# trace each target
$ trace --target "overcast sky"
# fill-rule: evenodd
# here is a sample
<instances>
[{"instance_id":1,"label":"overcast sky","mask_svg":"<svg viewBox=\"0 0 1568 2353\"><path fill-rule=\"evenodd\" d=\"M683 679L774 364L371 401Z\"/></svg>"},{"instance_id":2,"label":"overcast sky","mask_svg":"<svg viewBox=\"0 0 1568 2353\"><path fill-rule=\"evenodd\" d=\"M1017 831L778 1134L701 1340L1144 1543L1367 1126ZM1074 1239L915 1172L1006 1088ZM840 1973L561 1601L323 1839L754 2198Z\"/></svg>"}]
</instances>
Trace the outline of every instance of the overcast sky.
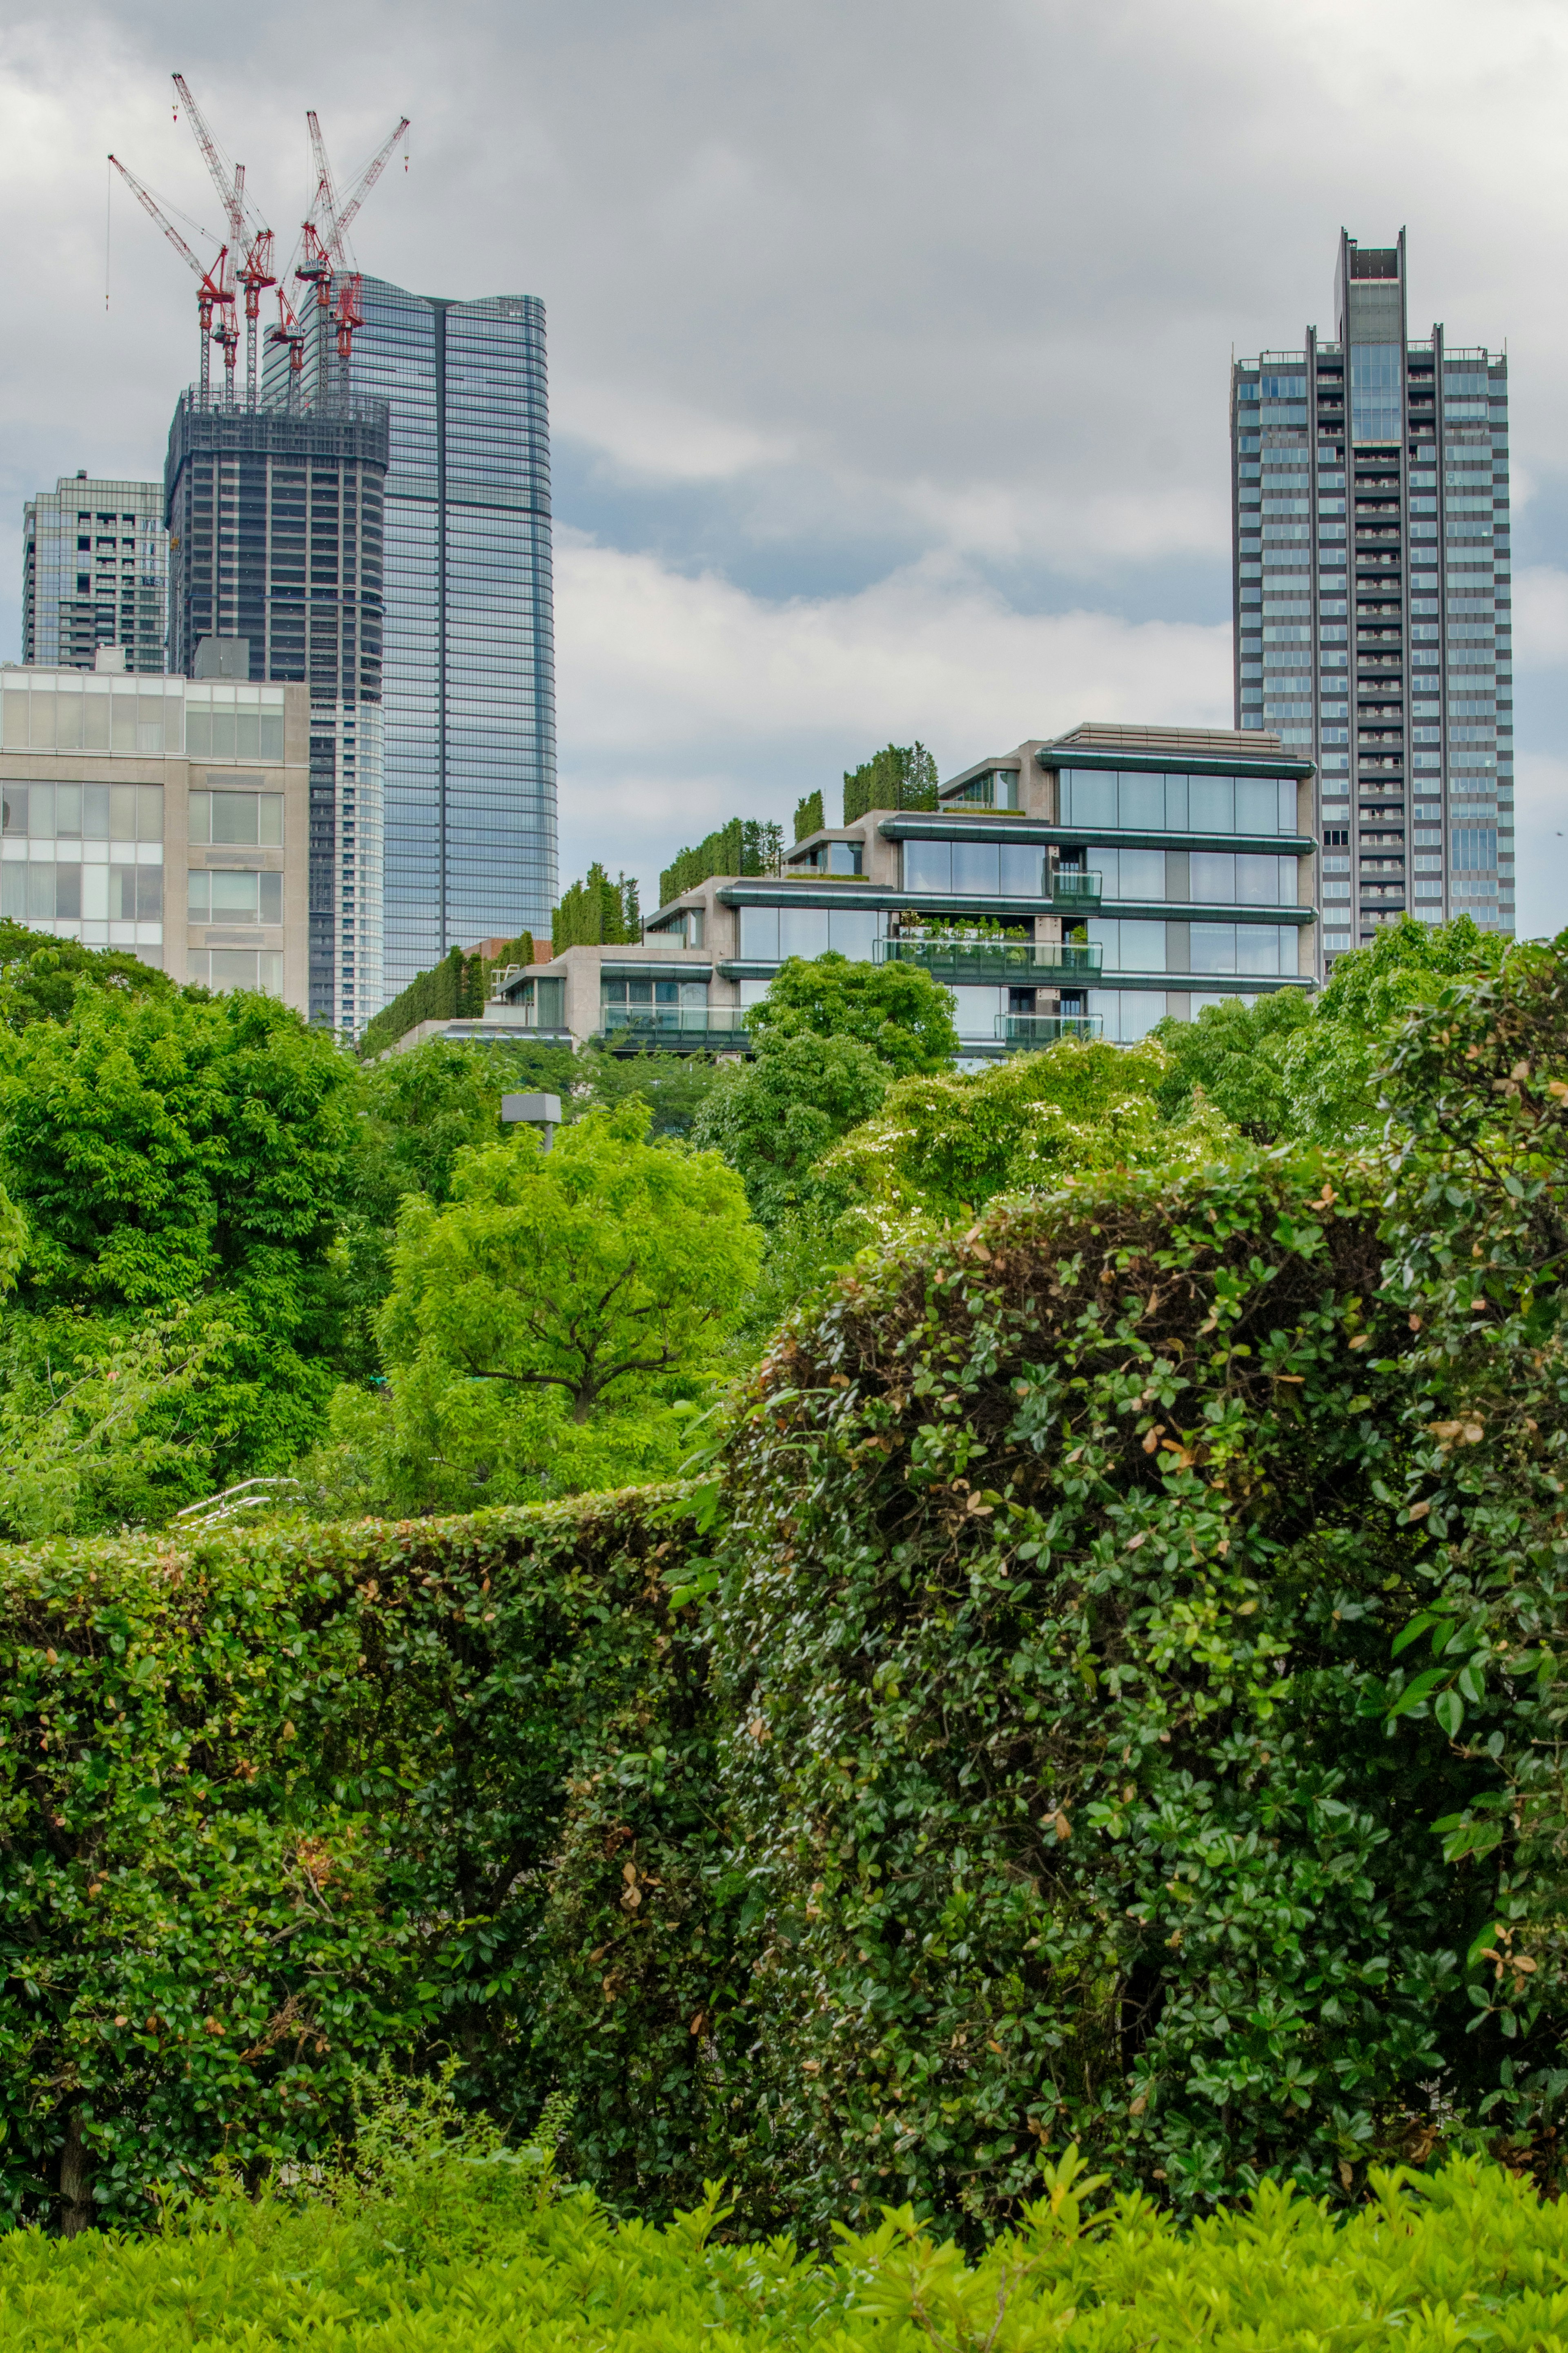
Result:
<instances>
[{"instance_id":1,"label":"overcast sky","mask_svg":"<svg viewBox=\"0 0 1568 2353\"><path fill-rule=\"evenodd\" d=\"M0 29L0 197L7 224L5 335L0 344L0 647L18 653L21 501L70 470L158 477L174 393L195 373L192 284L121 186L106 205L106 151L209 223L216 207L168 80L181 69L277 227L297 221L309 189L302 111L316 106L342 178L407 111L413 141L369 199L354 237L361 267L425 292L541 295L552 348L563 882L596 855L650 883L675 849L732 813L784 818L819 784L836 815L838 774L886 740L924 739L943 772L1086 718L1231 724L1226 377L1231 352L1297 344L1309 320L1329 332L1339 227L1372 243L1408 229L1412 329L1510 350L1513 418L1521 932L1568 924L1568 12L1559 0L1311 0L1259 8L1254 0L795 0L790 5L616 0L272 5L240 11L170 0L40 8L5 0Z\"/></svg>"}]
</instances>

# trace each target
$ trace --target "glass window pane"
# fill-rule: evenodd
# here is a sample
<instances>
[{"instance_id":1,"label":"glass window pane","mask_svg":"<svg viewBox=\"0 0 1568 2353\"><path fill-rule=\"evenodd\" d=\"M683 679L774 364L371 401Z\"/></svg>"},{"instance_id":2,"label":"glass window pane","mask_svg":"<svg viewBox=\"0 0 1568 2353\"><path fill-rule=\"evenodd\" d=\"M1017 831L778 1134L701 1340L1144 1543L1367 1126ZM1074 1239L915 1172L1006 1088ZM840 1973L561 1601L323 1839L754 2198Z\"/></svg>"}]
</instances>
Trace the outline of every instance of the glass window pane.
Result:
<instances>
[{"instance_id":1,"label":"glass window pane","mask_svg":"<svg viewBox=\"0 0 1568 2353\"><path fill-rule=\"evenodd\" d=\"M1120 886L1117 895L1127 900L1163 900L1166 895L1165 851L1142 849L1123 849L1120 853Z\"/></svg>"},{"instance_id":2,"label":"glass window pane","mask_svg":"<svg viewBox=\"0 0 1568 2353\"><path fill-rule=\"evenodd\" d=\"M740 953L742 960L775 962L779 955L778 909L770 907L742 906L740 912Z\"/></svg>"},{"instance_id":3,"label":"glass window pane","mask_svg":"<svg viewBox=\"0 0 1568 2353\"><path fill-rule=\"evenodd\" d=\"M54 914L55 868L52 862L37 860L29 862L26 868L27 888L27 909L29 921L52 921Z\"/></svg>"},{"instance_id":4,"label":"glass window pane","mask_svg":"<svg viewBox=\"0 0 1568 2353\"><path fill-rule=\"evenodd\" d=\"M212 748L211 708L192 702L186 704L186 756L195 759L211 757Z\"/></svg>"},{"instance_id":5,"label":"glass window pane","mask_svg":"<svg viewBox=\"0 0 1568 2353\"><path fill-rule=\"evenodd\" d=\"M5 750L28 749L28 695L26 690L5 689L3 697L4 712L0 742Z\"/></svg>"},{"instance_id":6,"label":"glass window pane","mask_svg":"<svg viewBox=\"0 0 1568 2353\"><path fill-rule=\"evenodd\" d=\"M1120 1041L1131 1044L1145 1036L1157 1021L1165 1017L1167 998L1164 991L1130 990L1121 992Z\"/></svg>"},{"instance_id":7,"label":"glass window pane","mask_svg":"<svg viewBox=\"0 0 1568 2353\"><path fill-rule=\"evenodd\" d=\"M108 751L110 747L110 698L109 694L89 692L85 696L84 712L84 748L98 751Z\"/></svg>"},{"instance_id":8,"label":"glass window pane","mask_svg":"<svg viewBox=\"0 0 1568 2353\"><path fill-rule=\"evenodd\" d=\"M165 696L163 707L163 745L165 756L179 756L183 749L184 699L180 696L170 694Z\"/></svg>"},{"instance_id":9,"label":"glass window pane","mask_svg":"<svg viewBox=\"0 0 1568 2353\"><path fill-rule=\"evenodd\" d=\"M283 839L283 796L279 794L258 795L258 842L264 846L281 846Z\"/></svg>"},{"instance_id":10,"label":"glass window pane","mask_svg":"<svg viewBox=\"0 0 1568 2353\"><path fill-rule=\"evenodd\" d=\"M1122 970L1138 972L1163 971L1166 968L1166 926L1163 921L1124 919L1121 921L1121 963Z\"/></svg>"},{"instance_id":11,"label":"glass window pane","mask_svg":"<svg viewBox=\"0 0 1568 2353\"><path fill-rule=\"evenodd\" d=\"M117 752L134 752L137 747L137 699L133 691L127 689L113 691L111 700L112 718L112 749Z\"/></svg>"},{"instance_id":12,"label":"glass window pane","mask_svg":"<svg viewBox=\"0 0 1568 2353\"><path fill-rule=\"evenodd\" d=\"M58 748L64 750L81 749L83 741L83 708L84 697L81 691L62 688L57 691L56 709L56 742Z\"/></svg>"},{"instance_id":13,"label":"glass window pane","mask_svg":"<svg viewBox=\"0 0 1568 2353\"><path fill-rule=\"evenodd\" d=\"M1274 975L1279 971L1279 928L1274 925L1237 924L1237 955L1236 968L1240 974Z\"/></svg>"},{"instance_id":14,"label":"glass window pane","mask_svg":"<svg viewBox=\"0 0 1568 2353\"><path fill-rule=\"evenodd\" d=\"M117 785L110 787L110 839L114 841L133 841L136 837L136 786Z\"/></svg>"},{"instance_id":15,"label":"glass window pane","mask_svg":"<svg viewBox=\"0 0 1568 2353\"><path fill-rule=\"evenodd\" d=\"M233 759L235 755L236 715L233 706L222 707L215 705L212 714L212 757L218 759Z\"/></svg>"},{"instance_id":16,"label":"glass window pane","mask_svg":"<svg viewBox=\"0 0 1568 2353\"><path fill-rule=\"evenodd\" d=\"M257 905L257 875L252 871L219 871L209 874L214 921L228 916L254 918Z\"/></svg>"},{"instance_id":17,"label":"glass window pane","mask_svg":"<svg viewBox=\"0 0 1568 2353\"><path fill-rule=\"evenodd\" d=\"M283 715L281 712L263 711L260 715L259 757L264 760L281 763L283 756Z\"/></svg>"},{"instance_id":18,"label":"glass window pane","mask_svg":"<svg viewBox=\"0 0 1568 2353\"><path fill-rule=\"evenodd\" d=\"M89 784L84 787L83 805L83 834L85 839L97 842L106 842L110 838L110 787L104 785Z\"/></svg>"},{"instance_id":19,"label":"glass window pane","mask_svg":"<svg viewBox=\"0 0 1568 2353\"><path fill-rule=\"evenodd\" d=\"M34 784L28 789L29 821L27 829L31 838L43 840L51 839L54 835L54 808L55 788L52 785Z\"/></svg>"},{"instance_id":20,"label":"glass window pane","mask_svg":"<svg viewBox=\"0 0 1568 2353\"><path fill-rule=\"evenodd\" d=\"M81 831L81 786L61 783L55 787L55 832L58 837L79 838Z\"/></svg>"},{"instance_id":21,"label":"glass window pane","mask_svg":"<svg viewBox=\"0 0 1568 2353\"><path fill-rule=\"evenodd\" d=\"M993 842L958 842L952 845L952 889L955 894L995 896L999 887L999 845Z\"/></svg>"},{"instance_id":22,"label":"glass window pane","mask_svg":"<svg viewBox=\"0 0 1568 2353\"><path fill-rule=\"evenodd\" d=\"M1237 903L1250 905L1262 904L1274 905L1279 903L1279 878L1280 862L1277 857L1240 853L1236 858Z\"/></svg>"},{"instance_id":23,"label":"glass window pane","mask_svg":"<svg viewBox=\"0 0 1568 2353\"><path fill-rule=\"evenodd\" d=\"M260 756L260 713L257 708L237 710L236 716L236 754L237 758L256 760Z\"/></svg>"},{"instance_id":24,"label":"glass window pane","mask_svg":"<svg viewBox=\"0 0 1568 2353\"><path fill-rule=\"evenodd\" d=\"M796 957L811 959L826 952L829 945L827 908L787 907L779 911L779 952L781 958Z\"/></svg>"},{"instance_id":25,"label":"glass window pane","mask_svg":"<svg viewBox=\"0 0 1568 2353\"><path fill-rule=\"evenodd\" d=\"M1120 940L1121 923L1119 919L1097 917L1090 919L1085 926L1089 944L1100 945L1102 951L1101 965L1105 970L1118 969L1121 965Z\"/></svg>"},{"instance_id":26,"label":"glass window pane","mask_svg":"<svg viewBox=\"0 0 1568 2353\"><path fill-rule=\"evenodd\" d=\"M1275 833L1278 829L1279 795L1277 779L1239 777L1236 781L1237 818L1236 828L1240 833Z\"/></svg>"},{"instance_id":27,"label":"glass window pane","mask_svg":"<svg viewBox=\"0 0 1568 2353\"><path fill-rule=\"evenodd\" d=\"M1167 827L1173 829L1186 829L1189 825L1189 780L1185 775L1168 775L1165 780Z\"/></svg>"},{"instance_id":28,"label":"glass window pane","mask_svg":"<svg viewBox=\"0 0 1568 2353\"><path fill-rule=\"evenodd\" d=\"M207 845L211 840L211 796L205 791L192 791L188 797L188 839L192 844Z\"/></svg>"},{"instance_id":29,"label":"glass window pane","mask_svg":"<svg viewBox=\"0 0 1568 2353\"><path fill-rule=\"evenodd\" d=\"M282 905L283 877L279 871L267 871L258 876L258 912L260 921L266 923L279 923L283 921ZM158 870L142 870L155 873Z\"/></svg>"},{"instance_id":30,"label":"glass window pane","mask_svg":"<svg viewBox=\"0 0 1568 2353\"><path fill-rule=\"evenodd\" d=\"M996 1017L1003 1002L1001 989L960 986L950 990L955 1001L954 1024L962 1038L994 1040Z\"/></svg>"},{"instance_id":31,"label":"glass window pane","mask_svg":"<svg viewBox=\"0 0 1568 2353\"><path fill-rule=\"evenodd\" d=\"M1294 834L1297 829L1297 787L1294 780L1279 780L1278 787L1279 798L1278 824L1280 833Z\"/></svg>"},{"instance_id":32,"label":"glass window pane","mask_svg":"<svg viewBox=\"0 0 1568 2353\"><path fill-rule=\"evenodd\" d=\"M1190 925L1190 966L1193 973L1226 974L1236 971L1236 925L1232 923L1194 923Z\"/></svg>"},{"instance_id":33,"label":"glass window pane","mask_svg":"<svg viewBox=\"0 0 1568 2353\"><path fill-rule=\"evenodd\" d=\"M135 914L138 921L158 921L163 913L163 869L159 866L139 866L130 871L135 876Z\"/></svg>"},{"instance_id":34,"label":"glass window pane","mask_svg":"<svg viewBox=\"0 0 1568 2353\"><path fill-rule=\"evenodd\" d=\"M1236 900L1236 856L1231 852L1194 850L1190 856L1190 890L1192 902L1201 903L1234 903Z\"/></svg>"},{"instance_id":35,"label":"glass window pane","mask_svg":"<svg viewBox=\"0 0 1568 2353\"><path fill-rule=\"evenodd\" d=\"M163 787L156 786L142 786L137 787L137 839L143 841L162 840L163 830Z\"/></svg>"},{"instance_id":36,"label":"glass window pane","mask_svg":"<svg viewBox=\"0 0 1568 2353\"><path fill-rule=\"evenodd\" d=\"M189 919L195 922L205 922L210 919L211 910L210 875L206 870L192 869L188 876L187 907ZM126 870L113 867L110 871L111 881L117 881Z\"/></svg>"},{"instance_id":37,"label":"glass window pane","mask_svg":"<svg viewBox=\"0 0 1568 2353\"><path fill-rule=\"evenodd\" d=\"M5 788L3 802L0 806L0 822L5 832L25 838L28 829L28 788L25 786L10 786Z\"/></svg>"},{"instance_id":38,"label":"glass window pane","mask_svg":"<svg viewBox=\"0 0 1568 2353\"><path fill-rule=\"evenodd\" d=\"M1164 779L1163 775L1122 771L1120 777L1119 824L1123 828L1158 829L1163 828L1166 819Z\"/></svg>"},{"instance_id":39,"label":"glass window pane","mask_svg":"<svg viewBox=\"0 0 1568 2353\"><path fill-rule=\"evenodd\" d=\"M32 748L53 748L55 737L55 697L52 691L34 687L30 698L30 744Z\"/></svg>"},{"instance_id":40,"label":"glass window pane","mask_svg":"<svg viewBox=\"0 0 1568 2353\"><path fill-rule=\"evenodd\" d=\"M212 816L213 838L216 842L245 846L255 846L258 833L258 795L226 792L212 795Z\"/></svg>"},{"instance_id":41,"label":"glass window pane","mask_svg":"<svg viewBox=\"0 0 1568 2353\"><path fill-rule=\"evenodd\" d=\"M1228 833L1235 831L1235 790L1233 778L1194 775L1189 781L1190 826L1192 830Z\"/></svg>"},{"instance_id":42,"label":"glass window pane","mask_svg":"<svg viewBox=\"0 0 1568 2353\"><path fill-rule=\"evenodd\" d=\"M258 954L258 987L264 992L280 996L283 985L282 968L283 959L281 953L275 951L262 951ZM281 757L280 751L276 756Z\"/></svg>"},{"instance_id":43,"label":"glass window pane","mask_svg":"<svg viewBox=\"0 0 1568 2353\"><path fill-rule=\"evenodd\" d=\"M946 842L910 839L903 843L903 888L911 892L947 892L952 889L952 845Z\"/></svg>"},{"instance_id":44,"label":"glass window pane","mask_svg":"<svg viewBox=\"0 0 1568 2353\"><path fill-rule=\"evenodd\" d=\"M1035 843L1000 844L1000 888L1004 895L1035 898L1043 894L1045 852L1043 847Z\"/></svg>"},{"instance_id":45,"label":"glass window pane","mask_svg":"<svg viewBox=\"0 0 1568 2353\"><path fill-rule=\"evenodd\" d=\"M1075 827L1092 826L1113 828L1117 825L1117 777L1112 771L1074 770L1063 772L1064 796L1068 805L1062 821Z\"/></svg>"},{"instance_id":46,"label":"glass window pane","mask_svg":"<svg viewBox=\"0 0 1568 2353\"><path fill-rule=\"evenodd\" d=\"M878 917L875 910L830 910L829 918L829 944L834 951L860 962L872 962L878 930Z\"/></svg>"},{"instance_id":47,"label":"glass window pane","mask_svg":"<svg viewBox=\"0 0 1568 2353\"><path fill-rule=\"evenodd\" d=\"M14 921L26 921L27 866L18 861L11 861L0 866L0 916Z\"/></svg>"},{"instance_id":48,"label":"glass window pane","mask_svg":"<svg viewBox=\"0 0 1568 2353\"><path fill-rule=\"evenodd\" d=\"M1110 846L1089 844L1086 852L1087 871L1100 874L1102 896L1109 900L1116 900L1122 895L1120 887L1120 849Z\"/></svg>"},{"instance_id":49,"label":"glass window pane","mask_svg":"<svg viewBox=\"0 0 1568 2353\"><path fill-rule=\"evenodd\" d=\"M55 913L58 917L79 918L81 912L81 868L79 862L61 863L55 865Z\"/></svg>"}]
</instances>

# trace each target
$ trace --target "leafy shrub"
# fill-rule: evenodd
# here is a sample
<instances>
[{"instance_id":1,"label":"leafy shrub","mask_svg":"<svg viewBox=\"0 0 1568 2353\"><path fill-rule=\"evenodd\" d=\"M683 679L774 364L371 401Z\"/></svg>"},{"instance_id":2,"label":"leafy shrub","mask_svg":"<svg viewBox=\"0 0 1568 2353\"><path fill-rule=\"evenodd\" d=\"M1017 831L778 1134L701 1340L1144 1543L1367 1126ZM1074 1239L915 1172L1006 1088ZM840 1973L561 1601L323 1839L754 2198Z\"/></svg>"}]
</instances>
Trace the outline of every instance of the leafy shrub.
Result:
<instances>
[{"instance_id":1,"label":"leafy shrub","mask_svg":"<svg viewBox=\"0 0 1568 2353\"><path fill-rule=\"evenodd\" d=\"M193 2181L222 2153L245 2173L327 2162L367 2065L455 2054L460 2096L508 2123L526 2123L558 2082L578 2109L584 2165L614 2189L662 2181L702 2121L701 2049L687 2030L700 1991L660 2041L645 2018L634 2042L661 2087L656 2113L633 2114L620 2098L619 2054L598 2031L574 2041L547 2008L542 1967L594 1991L593 2027L603 2027L605 1968L637 1968L638 1946L690 1938L627 1900L641 1873L669 1883L684 1872L703 1902L712 1767L695 1645L671 1620L660 1577L682 1560L689 1513L656 1490L626 1501L436 1523L40 1546L0 1567L0 1925L8 1971L0 1997L0 2194L6 2212L145 2222L153 2185ZM573 1837L593 1850L562 1879L553 1858ZM563 1828L573 1806L593 1831Z\"/></svg>"},{"instance_id":2,"label":"leafy shrub","mask_svg":"<svg viewBox=\"0 0 1568 2353\"><path fill-rule=\"evenodd\" d=\"M1152 2345L1215 2353L1396 2343L1418 2353L1472 2341L1552 2353L1566 2340L1568 2208L1544 2203L1500 2168L1459 2160L1424 2179L1404 2168L1374 2171L1367 2201L1345 2220L1270 2184L1242 2206L1184 2232L1136 2192L1104 2204L1102 2178L1085 2175L1074 2151L1050 2166L1015 2230L972 2264L901 2209L862 2234L841 2232L830 2263L802 2255L792 2241L731 2242L717 2189L663 2229L614 2220L583 2193L552 2193L544 2152L455 2149L399 2168L381 2192L300 2207L229 2200L193 2211L159 2239L127 2242L86 2235L66 2243L19 2232L0 2242L0 2337L39 2353L111 2344L118 2353L160 2353L173 2342L257 2348L319 2341L337 2348L441 2348L449 2353L533 2345L615 2353L657 2345L670 2353L706 2353L706 2348L934 2348L942 2353L1134 2353Z\"/></svg>"}]
</instances>

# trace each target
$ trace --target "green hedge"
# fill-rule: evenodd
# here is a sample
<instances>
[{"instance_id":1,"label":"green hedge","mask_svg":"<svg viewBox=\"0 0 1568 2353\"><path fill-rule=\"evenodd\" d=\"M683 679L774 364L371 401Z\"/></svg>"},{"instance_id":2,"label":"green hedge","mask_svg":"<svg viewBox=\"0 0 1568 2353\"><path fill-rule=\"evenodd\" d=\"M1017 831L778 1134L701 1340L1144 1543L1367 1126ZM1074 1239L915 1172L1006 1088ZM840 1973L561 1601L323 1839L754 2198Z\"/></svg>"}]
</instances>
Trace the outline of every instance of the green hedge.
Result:
<instances>
[{"instance_id":1,"label":"green hedge","mask_svg":"<svg viewBox=\"0 0 1568 2353\"><path fill-rule=\"evenodd\" d=\"M682 849L659 877L659 906L664 907L712 876L746 876L776 875L781 871L784 845L782 828L777 824L735 818L708 836L694 848Z\"/></svg>"},{"instance_id":2,"label":"green hedge","mask_svg":"<svg viewBox=\"0 0 1568 2353\"><path fill-rule=\"evenodd\" d=\"M525 933L508 944L498 959L489 959L477 951L469 955L455 945L437 966L420 974L367 1024L358 1044L362 1056L379 1054L423 1021L435 1019L478 1018L482 1013L489 991L489 976L498 965L533 963L532 935Z\"/></svg>"},{"instance_id":3,"label":"green hedge","mask_svg":"<svg viewBox=\"0 0 1568 2353\"><path fill-rule=\"evenodd\" d=\"M694 1643L673 1627L662 1577L680 1558L690 1513L678 1496L651 1493L455 1522L47 1546L6 1556L0 1589L0 1928L6 1975L0 1999L0 2196L10 2214L143 2222L152 2183L192 2179L224 2154L251 2175L279 2163L319 2161L344 2125L357 2069L458 2053L461 2094L521 2127L558 2082L578 2107L584 2162L612 2189L656 2195L700 2114L701 2051L679 1968L642 2011L635 2063L658 2067L660 2104L646 2117L626 2107L624 2037L564 2032L552 1996L592 1966L596 2024L605 1975L661 1975L647 1956L684 1942L697 1902L710 1760L693 1725ZM658 1903L632 1900L651 1876Z\"/></svg>"},{"instance_id":4,"label":"green hedge","mask_svg":"<svg viewBox=\"0 0 1568 2353\"><path fill-rule=\"evenodd\" d=\"M1426 2179L1394 2171L1375 2175L1367 2201L1345 2220L1271 2184L1244 2205L1184 2232L1137 2193L1105 2207L1099 2183L1075 2173L1070 2155L1052 2168L1016 2230L973 2265L902 2214L837 2242L831 2263L801 2255L790 2241L729 2242L716 2200L661 2229L615 2221L584 2195L550 2198L530 2163L484 2158L406 2171L381 2195L302 2210L226 2201L159 2239L116 2242L91 2233L66 2242L18 2232L0 2243L0 2347L58 2353L84 2347L157 2353L174 2344L253 2348L317 2345L342 2353L512 2353L565 2348L590 2353L708 2353L708 2348L885 2348L885 2353L1141 2353L1152 2347L1230 2353L1321 2353L1383 2344L1422 2353L1466 2345L1554 2353L1568 2346L1568 2205L1543 2202L1500 2168L1459 2161Z\"/></svg>"}]
</instances>

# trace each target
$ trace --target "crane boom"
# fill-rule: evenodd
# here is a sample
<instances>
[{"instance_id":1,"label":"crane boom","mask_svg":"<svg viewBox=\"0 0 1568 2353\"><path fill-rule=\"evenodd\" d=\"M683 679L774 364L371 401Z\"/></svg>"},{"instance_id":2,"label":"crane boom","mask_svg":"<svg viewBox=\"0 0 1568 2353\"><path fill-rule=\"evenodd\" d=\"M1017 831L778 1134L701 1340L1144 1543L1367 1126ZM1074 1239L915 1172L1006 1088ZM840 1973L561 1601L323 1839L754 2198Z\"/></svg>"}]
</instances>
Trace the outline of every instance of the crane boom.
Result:
<instances>
[{"instance_id":1,"label":"crane boom","mask_svg":"<svg viewBox=\"0 0 1568 2353\"><path fill-rule=\"evenodd\" d=\"M227 217L232 243L238 248L245 237L246 218L243 196L243 165L232 173L227 169L205 121L183 75L175 73L173 77L174 86L184 105L199 147Z\"/></svg>"},{"instance_id":2,"label":"crane boom","mask_svg":"<svg viewBox=\"0 0 1568 2353\"><path fill-rule=\"evenodd\" d=\"M112 153L108 159L130 187L141 205L198 279L197 300L201 334L200 386L203 407L207 403L210 381L210 346L215 310L219 317L219 335L229 376L231 399L233 365L228 312L234 302L233 287L228 275L229 248L222 245L210 269L204 269L200 259L150 191Z\"/></svg>"},{"instance_id":3,"label":"crane boom","mask_svg":"<svg viewBox=\"0 0 1568 2353\"><path fill-rule=\"evenodd\" d=\"M410 118L401 119L381 148L364 169L343 207L336 216L333 237L328 242L335 259L341 262L343 258L343 239L371 190L383 173L397 142L409 127Z\"/></svg>"}]
</instances>

